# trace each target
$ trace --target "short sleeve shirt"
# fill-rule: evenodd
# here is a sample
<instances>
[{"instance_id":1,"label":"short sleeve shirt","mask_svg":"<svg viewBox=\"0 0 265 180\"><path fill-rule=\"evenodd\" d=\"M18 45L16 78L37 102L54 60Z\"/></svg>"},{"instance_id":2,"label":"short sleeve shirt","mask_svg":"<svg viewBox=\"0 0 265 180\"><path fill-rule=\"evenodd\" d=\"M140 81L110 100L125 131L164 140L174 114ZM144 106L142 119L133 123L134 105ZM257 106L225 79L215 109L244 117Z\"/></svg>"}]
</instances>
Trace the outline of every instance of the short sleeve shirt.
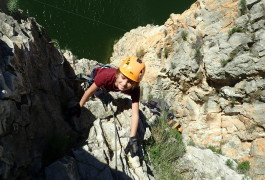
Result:
<instances>
[{"instance_id":1,"label":"short sleeve shirt","mask_svg":"<svg viewBox=\"0 0 265 180\"><path fill-rule=\"evenodd\" d=\"M94 81L97 86L102 88L107 91L114 91L116 92L121 91L115 87L116 75L116 70L118 69L112 68L103 68L99 67L98 69L97 67L96 77L95 75ZM139 102L140 96L140 87L136 87L122 92L131 96L132 102Z\"/></svg>"}]
</instances>

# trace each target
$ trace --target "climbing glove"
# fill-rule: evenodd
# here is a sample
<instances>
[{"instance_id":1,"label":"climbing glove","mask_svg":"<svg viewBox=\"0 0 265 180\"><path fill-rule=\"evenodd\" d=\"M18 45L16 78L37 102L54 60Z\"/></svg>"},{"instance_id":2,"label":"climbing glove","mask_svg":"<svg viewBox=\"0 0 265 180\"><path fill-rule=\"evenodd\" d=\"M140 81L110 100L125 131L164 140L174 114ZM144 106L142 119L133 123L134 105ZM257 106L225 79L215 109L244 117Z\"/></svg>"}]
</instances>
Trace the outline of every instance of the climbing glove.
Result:
<instances>
[{"instance_id":1,"label":"climbing glove","mask_svg":"<svg viewBox=\"0 0 265 180\"><path fill-rule=\"evenodd\" d=\"M81 113L81 108L79 102L71 102L68 107L67 110L68 112L66 113L70 116L68 117L74 117L74 116L79 118Z\"/></svg>"},{"instance_id":2,"label":"climbing glove","mask_svg":"<svg viewBox=\"0 0 265 180\"><path fill-rule=\"evenodd\" d=\"M135 137L130 137L129 141L125 149L125 154L128 154L130 152L132 158L136 156L138 153L138 147L137 138Z\"/></svg>"}]
</instances>

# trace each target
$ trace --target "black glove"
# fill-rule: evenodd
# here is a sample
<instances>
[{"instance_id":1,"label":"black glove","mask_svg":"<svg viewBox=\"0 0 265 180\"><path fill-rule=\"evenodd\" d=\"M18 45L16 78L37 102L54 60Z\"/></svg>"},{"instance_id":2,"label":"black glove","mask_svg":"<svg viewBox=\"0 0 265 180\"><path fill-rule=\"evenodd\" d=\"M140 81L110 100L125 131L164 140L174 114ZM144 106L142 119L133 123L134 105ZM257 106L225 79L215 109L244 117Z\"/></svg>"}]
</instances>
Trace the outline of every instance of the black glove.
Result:
<instances>
[{"instance_id":1,"label":"black glove","mask_svg":"<svg viewBox=\"0 0 265 180\"><path fill-rule=\"evenodd\" d=\"M130 137L129 141L125 149L125 154L129 154L127 153L130 152L132 158L136 156L137 154L138 156L138 147L137 138L135 137Z\"/></svg>"},{"instance_id":2,"label":"black glove","mask_svg":"<svg viewBox=\"0 0 265 180\"><path fill-rule=\"evenodd\" d=\"M67 110L68 112L66 113L70 116L68 117L73 117L75 116L79 118L81 113L81 108L79 102L71 102L68 107Z\"/></svg>"}]
</instances>

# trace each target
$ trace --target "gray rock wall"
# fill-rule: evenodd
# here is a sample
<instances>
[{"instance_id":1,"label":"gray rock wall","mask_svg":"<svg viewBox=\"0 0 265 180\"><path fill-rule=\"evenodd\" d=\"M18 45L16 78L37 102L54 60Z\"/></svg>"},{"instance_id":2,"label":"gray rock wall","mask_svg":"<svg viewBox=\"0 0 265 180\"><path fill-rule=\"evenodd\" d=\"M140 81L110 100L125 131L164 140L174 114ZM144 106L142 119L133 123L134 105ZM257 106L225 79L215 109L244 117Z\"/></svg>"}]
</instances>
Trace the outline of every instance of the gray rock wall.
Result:
<instances>
[{"instance_id":1,"label":"gray rock wall","mask_svg":"<svg viewBox=\"0 0 265 180\"><path fill-rule=\"evenodd\" d=\"M246 6L242 6L242 1L227 0L223 1L209 0L200 0L192 5L190 9L181 14L171 14L165 25L140 27L128 33L115 45L112 59L116 65L127 55L137 55L139 47L144 50L142 58L147 65L147 71L142 84L144 88L143 98L147 99L150 95L154 97L162 97L170 104L172 109L184 127L183 135L186 143L193 141L199 147L204 148L210 146L214 146L221 149L224 155L232 159L236 159L240 161L247 160L251 163L251 173L257 180L265 177L263 164L265 157L263 145L265 141L264 121L265 105L264 97L265 91L264 77L265 77L264 34L264 1L256 0L246 0ZM145 35L143 37L137 36L137 34ZM258 151L253 154L252 149Z\"/></svg>"},{"instance_id":2,"label":"gray rock wall","mask_svg":"<svg viewBox=\"0 0 265 180\"><path fill-rule=\"evenodd\" d=\"M248 160L251 164L251 171L249 175L255 179L264 179L264 147L265 142L264 119L265 88L264 75L265 68L264 49L264 0L246 0L246 14L240 14L240 8L239 1L227 0L222 1L210 0L199 0L181 15L171 14L165 25L159 26L149 25L132 30L126 34L114 47L112 63L118 66L121 60L128 56L139 54L146 63L147 69L142 85L144 101L149 96L163 98L171 105L171 109L184 127L183 136L186 144L193 140L196 147L187 146L187 152L179 161L183 168L177 168L188 178L198 179L202 178L209 179L215 177L221 179L242 179L243 177L225 165L227 159ZM64 56L50 43L50 39L43 29L31 18L27 19L16 16L16 20L0 12L0 72L0 175L1 179L102 179L115 179L116 175L124 179L155 179L148 172L147 165L138 158L131 158L123 153L128 140L130 116L129 103L127 97L119 94L114 96L113 104L105 108L99 100L91 99L82 110L81 117L73 119L77 131L75 131L65 122L64 112L68 103L73 100L78 101L83 93L81 84L70 79L76 74L89 71L97 62L88 59L75 60L70 52L65 52ZM148 126L156 119L145 107L141 105L141 112L146 122L142 121L138 133L146 139L151 136ZM203 149L209 146L214 146L221 149L224 156L214 154L208 150ZM113 112L111 108L115 108L117 124L118 142L113 139L115 135ZM115 154L117 154L117 175L115 169L116 163Z\"/></svg>"},{"instance_id":3,"label":"gray rock wall","mask_svg":"<svg viewBox=\"0 0 265 180\"><path fill-rule=\"evenodd\" d=\"M82 179L117 179L154 179L147 172L147 167L145 163L141 165L139 157L132 159L123 152L127 144L130 131L130 116L128 110L130 103L127 97L114 96L114 104L106 108L102 102L96 99L90 100L82 110L81 118L71 118L72 126L66 122L67 117L66 112L68 104L72 101L79 101L83 93L83 84L73 79L76 74L90 71L97 62L92 60L82 59L77 61L70 52L66 51L62 55L60 50L56 49L42 27L36 23L33 18L24 18L18 14L15 19L0 12L0 65L1 69L0 84L1 89L0 96L0 166L0 179L6 180L19 179L53 179L62 180L71 179L75 180ZM119 115L117 119L118 136L115 140L115 130L112 106ZM145 128L142 124L140 132L146 132Z\"/></svg>"},{"instance_id":4,"label":"gray rock wall","mask_svg":"<svg viewBox=\"0 0 265 180\"><path fill-rule=\"evenodd\" d=\"M64 120L64 111L69 101L79 98L77 93L80 89L73 82L69 82L67 78L75 74L68 62L62 63L65 59L63 57L50 41L43 28L37 24L33 18L26 19L17 14L15 19L0 12L0 113L0 147L1 151L0 156L0 179L24 179L35 176L41 177L41 173L43 168L69 151L71 146L78 142L80 135L73 131L69 125ZM87 130L92 123L89 123L90 117L83 120L86 124L82 127Z\"/></svg>"}]
</instances>

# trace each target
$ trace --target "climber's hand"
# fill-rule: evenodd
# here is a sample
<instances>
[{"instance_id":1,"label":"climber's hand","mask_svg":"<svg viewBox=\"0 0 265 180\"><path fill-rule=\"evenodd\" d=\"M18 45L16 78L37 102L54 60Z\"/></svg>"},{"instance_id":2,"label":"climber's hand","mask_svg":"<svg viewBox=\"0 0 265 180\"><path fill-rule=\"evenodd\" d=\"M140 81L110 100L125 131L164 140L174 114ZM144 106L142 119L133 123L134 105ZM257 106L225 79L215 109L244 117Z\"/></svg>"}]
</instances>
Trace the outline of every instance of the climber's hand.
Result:
<instances>
[{"instance_id":1,"label":"climber's hand","mask_svg":"<svg viewBox=\"0 0 265 180\"><path fill-rule=\"evenodd\" d=\"M68 107L67 110L68 112L66 113L70 116L68 117L74 117L74 116L79 118L81 113L81 108L79 102L71 102Z\"/></svg>"},{"instance_id":2,"label":"climber's hand","mask_svg":"<svg viewBox=\"0 0 265 180\"><path fill-rule=\"evenodd\" d=\"M129 141L125 149L125 153L128 154L129 151L130 153L132 158L135 157L138 153L138 147L137 138L135 137L130 137Z\"/></svg>"}]
</instances>

